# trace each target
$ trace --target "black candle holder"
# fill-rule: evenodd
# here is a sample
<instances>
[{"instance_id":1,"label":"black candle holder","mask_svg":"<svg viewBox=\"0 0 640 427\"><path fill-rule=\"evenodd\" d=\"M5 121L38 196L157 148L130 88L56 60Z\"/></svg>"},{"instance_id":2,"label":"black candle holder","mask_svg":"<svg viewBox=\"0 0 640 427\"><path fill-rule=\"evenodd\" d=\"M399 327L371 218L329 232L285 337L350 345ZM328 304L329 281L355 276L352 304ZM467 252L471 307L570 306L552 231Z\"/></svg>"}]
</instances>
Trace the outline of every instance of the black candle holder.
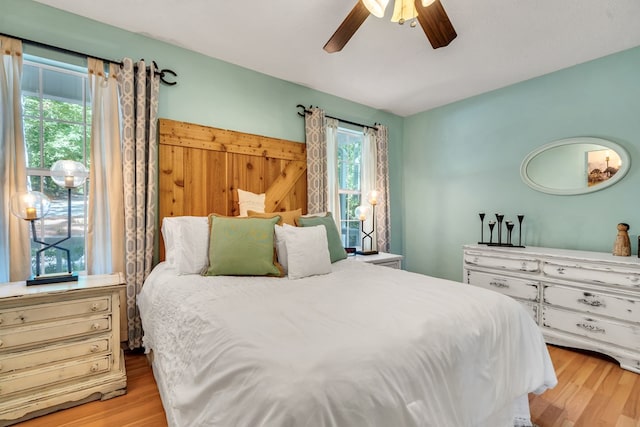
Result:
<instances>
[{"instance_id":1,"label":"black candle holder","mask_svg":"<svg viewBox=\"0 0 640 427\"><path fill-rule=\"evenodd\" d=\"M513 245L513 231L515 227L515 222L505 219L505 215L500 213L495 213L496 220L487 221L490 233L488 242L484 242L484 223L485 213L478 213L481 223L481 238L478 244L484 244L490 246L513 247L525 248L522 245L522 224L525 216L521 214L517 215L518 223L518 232L519 234L518 245ZM503 242L503 236L502 234L503 222L506 228L506 242ZM493 241L494 230L497 224L497 242ZM640 250L639 252L639 258L640 256Z\"/></svg>"}]
</instances>

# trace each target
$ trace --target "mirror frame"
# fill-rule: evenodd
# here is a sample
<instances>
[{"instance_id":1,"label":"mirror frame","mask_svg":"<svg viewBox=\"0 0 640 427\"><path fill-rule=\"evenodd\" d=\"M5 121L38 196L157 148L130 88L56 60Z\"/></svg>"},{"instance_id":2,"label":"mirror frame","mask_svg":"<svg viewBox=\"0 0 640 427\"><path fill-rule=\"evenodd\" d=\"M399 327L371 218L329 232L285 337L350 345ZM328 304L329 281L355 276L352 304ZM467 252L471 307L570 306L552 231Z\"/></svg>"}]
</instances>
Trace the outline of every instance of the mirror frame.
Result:
<instances>
[{"instance_id":1,"label":"mirror frame","mask_svg":"<svg viewBox=\"0 0 640 427\"><path fill-rule=\"evenodd\" d=\"M629 154L623 147L618 144L606 139L591 137L575 137L565 139L557 140L542 146L529 153L524 159L521 164L520 173L522 180L532 189L545 193L555 195L574 195L591 193L597 191L610 187L622 179L630 169L631 161ZM530 161L539 154L547 150L560 146L583 143L584 144L598 144L615 151L620 156L622 164L619 171L612 178L601 184L585 188L563 189L549 188L536 183L532 179L527 173L527 167Z\"/></svg>"}]
</instances>

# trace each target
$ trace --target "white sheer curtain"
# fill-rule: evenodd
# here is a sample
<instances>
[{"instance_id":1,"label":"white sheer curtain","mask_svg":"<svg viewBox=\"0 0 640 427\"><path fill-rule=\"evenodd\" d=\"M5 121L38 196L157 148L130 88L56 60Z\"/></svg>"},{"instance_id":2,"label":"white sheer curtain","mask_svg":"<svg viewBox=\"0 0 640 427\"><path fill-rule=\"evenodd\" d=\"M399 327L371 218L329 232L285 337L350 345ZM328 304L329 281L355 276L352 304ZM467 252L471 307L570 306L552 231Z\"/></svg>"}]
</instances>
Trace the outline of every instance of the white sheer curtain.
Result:
<instances>
[{"instance_id":1,"label":"white sheer curtain","mask_svg":"<svg viewBox=\"0 0 640 427\"><path fill-rule=\"evenodd\" d=\"M157 190L157 120L159 81L153 61L148 68L143 60L135 64L130 58L124 58L120 85L122 108L123 155L125 226L125 274L127 285L126 295L128 339L129 348L141 348L143 333L137 303L137 295L141 289L144 281L151 271L153 264L156 218Z\"/></svg>"},{"instance_id":2,"label":"white sheer curtain","mask_svg":"<svg viewBox=\"0 0 640 427\"><path fill-rule=\"evenodd\" d=\"M0 204L0 247L2 251L0 258L0 282L25 280L31 275L30 236L27 222L12 215L9 208L9 201L14 193L27 190L26 159L22 120L21 87L21 80L23 59L22 52L22 42L11 38L0 36L0 47L2 54L2 60L0 64L0 126L2 134L0 141Z\"/></svg>"},{"instance_id":3,"label":"white sheer curtain","mask_svg":"<svg viewBox=\"0 0 640 427\"><path fill-rule=\"evenodd\" d=\"M341 235L341 210L339 192L338 161L338 131L339 121L332 118L325 118L326 155L327 187L327 210L331 212L336 223L339 232Z\"/></svg>"},{"instance_id":4,"label":"white sheer curtain","mask_svg":"<svg viewBox=\"0 0 640 427\"><path fill-rule=\"evenodd\" d=\"M379 191L377 187L377 158L376 133L374 129L369 128L365 128L363 134L361 177L361 195L362 193L361 205L367 206L373 209L367 197L371 191ZM374 220L373 215L369 214L363 224L364 230L368 232L374 228ZM377 232L372 234L371 248L362 248L362 250L378 250ZM363 235L361 230L360 242ZM368 239L363 243L368 244Z\"/></svg>"},{"instance_id":5,"label":"white sheer curtain","mask_svg":"<svg viewBox=\"0 0 640 427\"><path fill-rule=\"evenodd\" d=\"M100 60L88 58L88 73L91 96L92 119L91 126L88 226L86 241L87 247L87 269L89 274L100 274L124 271L124 217L122 164L117 75L118 67L110 63L108 75L104 73L104 63Z\"/></svg>"}]
</instances>

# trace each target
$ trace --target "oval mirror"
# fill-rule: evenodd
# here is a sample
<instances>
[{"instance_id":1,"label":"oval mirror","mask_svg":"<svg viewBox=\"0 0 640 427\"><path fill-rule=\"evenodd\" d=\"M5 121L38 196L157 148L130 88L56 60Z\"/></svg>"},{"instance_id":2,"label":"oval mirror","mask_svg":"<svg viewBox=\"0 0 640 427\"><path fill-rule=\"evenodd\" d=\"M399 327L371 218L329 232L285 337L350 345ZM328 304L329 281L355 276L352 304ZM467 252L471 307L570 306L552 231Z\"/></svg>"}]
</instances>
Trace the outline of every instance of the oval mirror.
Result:
<instances>
[{"instance_id":1,"label":"oval mirror","mask_svg":"<svg viewBox=\"0 0 640 427\"><path fill-rule=\"evenodd\" d=\"M564 195L582 194L596 191L609 187L623 178L630 168L630 157L624 148L614 142L600 138L586 137L577 137L555 141L545 145L529 153L523 161L520 170L523 181L533 189L549 194Z\"/></svg>"}]
</instances>

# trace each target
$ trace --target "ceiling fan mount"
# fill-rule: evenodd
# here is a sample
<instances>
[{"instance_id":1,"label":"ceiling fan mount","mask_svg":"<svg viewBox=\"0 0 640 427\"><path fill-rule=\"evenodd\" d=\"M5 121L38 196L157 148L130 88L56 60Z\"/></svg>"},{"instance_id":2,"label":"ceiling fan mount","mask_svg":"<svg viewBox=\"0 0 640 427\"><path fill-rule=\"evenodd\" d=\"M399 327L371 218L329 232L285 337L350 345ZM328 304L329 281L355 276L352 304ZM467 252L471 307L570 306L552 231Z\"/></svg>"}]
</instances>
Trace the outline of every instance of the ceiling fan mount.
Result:
<instances>
[{"instance_id":1,"label":"ceiling fan mount","mask_svg":"<svg viewBox=\"0 0 640 427\"><path fill-rule=\"evenodd\" d=\"M450 21L447 14L439 0L395 0L393 21L402 24L407 20L407 15L411 20L415 17L424 31L426 36L434 49L446 46L458 36ZM325 45L323 49L329 53L340 52L355 33L368 17L372 14L378 17L382 17L388 0L359 0ZM411 26L415 26L415 21L412 21Z\"/></svg>"}]
</instances>

